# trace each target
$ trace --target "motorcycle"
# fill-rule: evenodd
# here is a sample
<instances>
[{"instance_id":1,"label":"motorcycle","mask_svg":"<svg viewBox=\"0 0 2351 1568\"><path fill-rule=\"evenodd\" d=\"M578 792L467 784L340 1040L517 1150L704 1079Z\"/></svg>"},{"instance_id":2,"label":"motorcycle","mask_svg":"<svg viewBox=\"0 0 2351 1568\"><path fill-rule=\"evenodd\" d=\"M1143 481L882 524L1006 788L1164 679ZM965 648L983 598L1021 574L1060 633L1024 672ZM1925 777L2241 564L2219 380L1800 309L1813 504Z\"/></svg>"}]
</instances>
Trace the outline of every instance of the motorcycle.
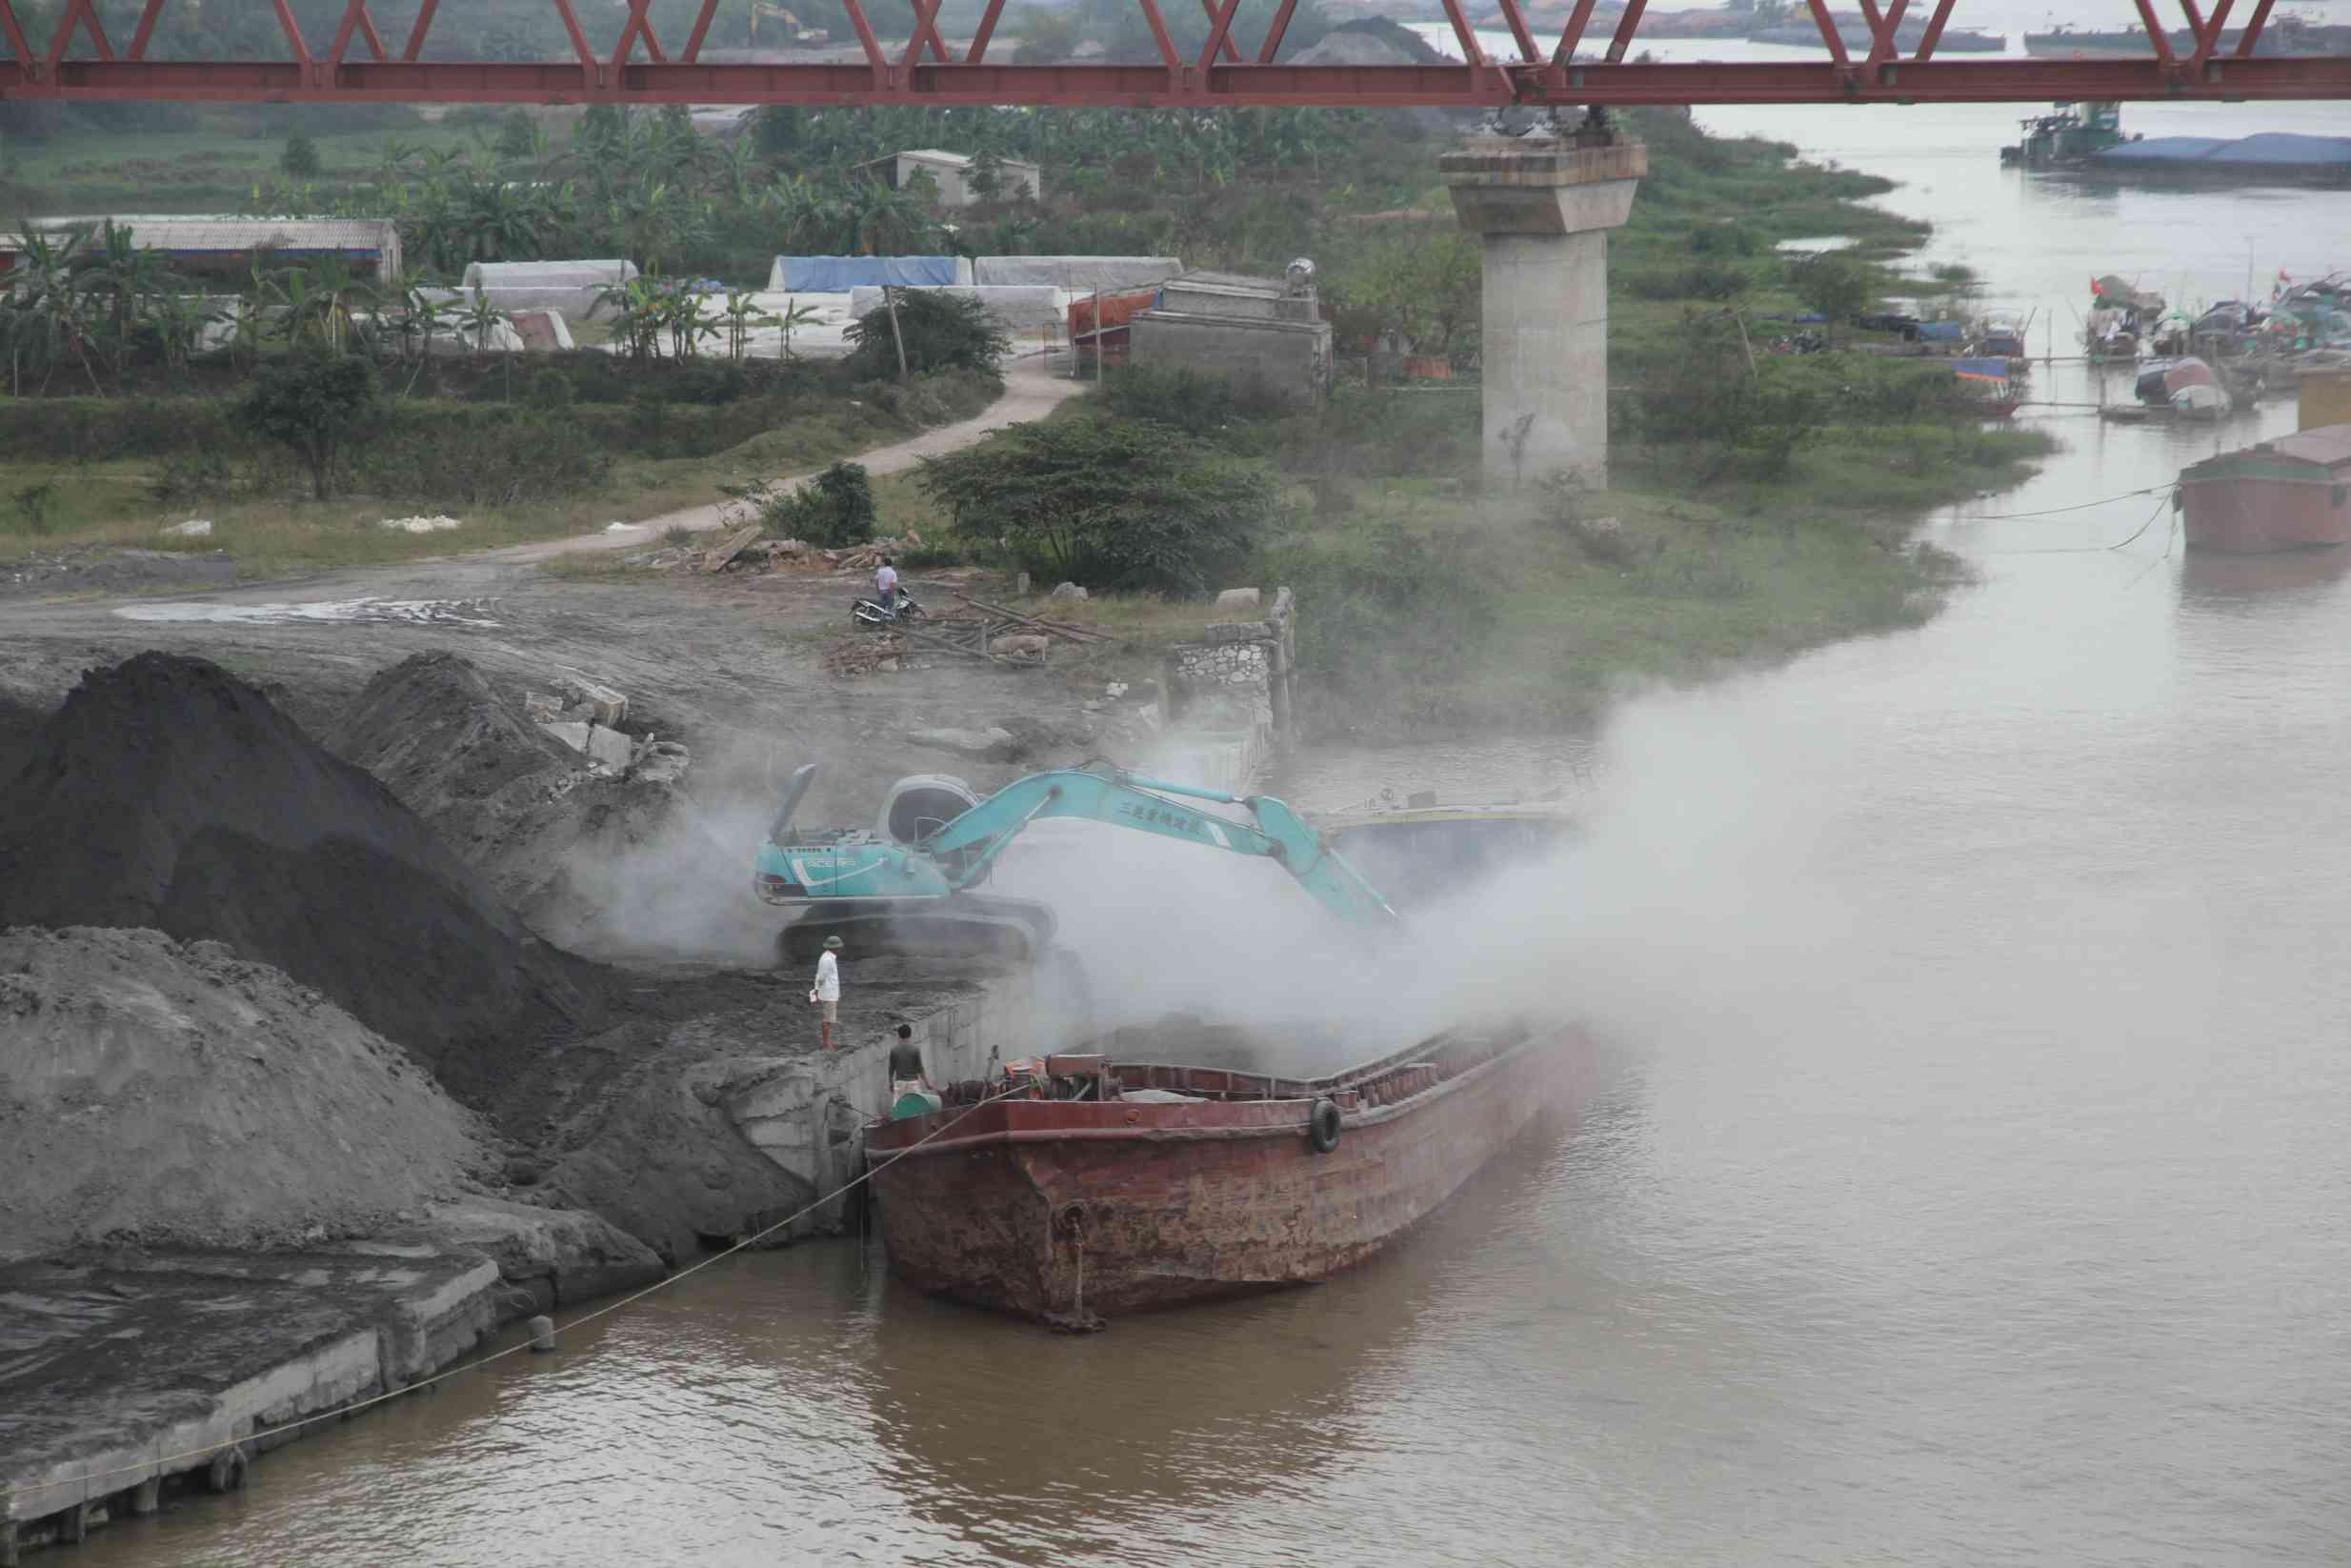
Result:
<instances>
[{"instance_id":1,"label":"motorcycle","mask_svg":"<svg viewBox=\"0 0 2351 1568\"><path fill-rule=\"evenodd\" d=\"M895 611L886 608L878 597L871 595L859 596L853 601L853 622L860 628L874 629L921 619L927 613L902 586L896 595Z\"/></svg>"}]
</instances>

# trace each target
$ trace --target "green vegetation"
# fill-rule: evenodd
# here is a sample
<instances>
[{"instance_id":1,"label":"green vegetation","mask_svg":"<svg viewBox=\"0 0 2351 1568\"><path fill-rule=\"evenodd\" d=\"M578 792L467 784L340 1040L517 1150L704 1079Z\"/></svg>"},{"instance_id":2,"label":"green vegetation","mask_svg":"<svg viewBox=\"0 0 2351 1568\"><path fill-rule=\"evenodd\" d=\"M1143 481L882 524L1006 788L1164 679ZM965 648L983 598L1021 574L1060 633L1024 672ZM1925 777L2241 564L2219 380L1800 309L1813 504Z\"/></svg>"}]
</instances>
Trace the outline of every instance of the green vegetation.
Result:
<instances>
[{"instance_id":1,"label":"green vegetation","mask_svg":"<svg viewBox=\"0 0 2351 1568\"><path fill-rule=\"evenodd\" d=\"M857 373L870 377L914 374L952 369L990 372L1010 349L1010 339L984 307L975 299L931 291L891 290L891 301L852 324L845 334L853 350L851 361Z\"/></svg>"},{"instance_id":2,"label":"green vegetation","mask_svg":"<svg viewBox=\"0 0 2351 1568\"><path fill-rule=\"evenodd\" d=\"M803 486L792 487L762 481L728 492L747 504L769 536L797 538L823 548L841 548L865 542L874 538L876 512L870 477L863 465L843 461L834 463Z\"/></svg>"},{"instance_id":3,"label":"green vegetation","mask_svg":"<svg viewBox=\"0 0 2351 1568\"><path fill-rule=\"evenodd\" d=\"M328 460L330 499L320 500L306 454L239 420L240 400L211 396L22 399L0 403L0 495L48 486L52 496L37 520L19 508L0 511L0 559L30 549L89 544L228 551L252 572L376 562L558 536L708 503L723 492L824 464L982 410L1001 390L995 377L950 371L905 385L850 382L844 367L659 363L635 379L613 355L553 355L532 372L576 390L577 399L553 411L500 397L503 366L435 360L414 396L385 396L364 427L349 434ZM425 506L462 517L464 533L412 535L372 526ZM157 535L159 527L193 515L214 522L211 536L192 541ZM742 394L720 401L731 382Z\"/></svg>"},{"instance_id":4,"label":"green vegetation","mask_svg":"<svg viewBox=\"0 0 2351 1568\"><path fill-rule=\"evenodd\" d=\"M1117 592L1200 593L1253 561L1276 511L1278 488L1263 467L1163 425L1116 418L1080 417L1021 425L979 446L923 462L919 484L962 537L1001 553L1019 569Z\"/></svg>"},{"instance_id":5,"label":"green vegetation","mask_svg":"<svg viewBox=\"0 0 2351 1568\"><path fill-rule=\"evenodd\" d=\"M332 472L346 446L378 412L379 392L373 365L354 355L319 354L300 356L262 371L236 408L236 421L256 437L291 448L299 455L311 477L314 498L323 501L329 496Z\"/></svg>"}]
</instances>

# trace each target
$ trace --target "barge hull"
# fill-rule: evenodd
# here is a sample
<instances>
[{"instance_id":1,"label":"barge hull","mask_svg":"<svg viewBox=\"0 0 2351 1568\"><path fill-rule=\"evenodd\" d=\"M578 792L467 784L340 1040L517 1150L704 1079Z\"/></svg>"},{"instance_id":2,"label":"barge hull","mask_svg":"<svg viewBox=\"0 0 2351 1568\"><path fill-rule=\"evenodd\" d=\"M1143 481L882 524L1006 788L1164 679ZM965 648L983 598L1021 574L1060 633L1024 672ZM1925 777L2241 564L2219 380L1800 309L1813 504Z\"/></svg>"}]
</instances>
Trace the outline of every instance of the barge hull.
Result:
<instances>
[{"instance_id":1,"label":"barge hull","mask_svg":"<svg viewBox=\"0 0 2351 1568\"><path fill-rule=\"evenodd\" d=\"M1177 1103L1007 1101L886 1125L874 1131L881 1229L893 1272L927 1293L1031 1317L1132 1312L1319 1280L1363 1261L1433 1212L1554 1103L1581 1034L1569 1031L1528 1038L1447 1076L1434 1063L1400 1063L1344 1096L1338 1140L1327 1153L1316 1151L1307 1127L1315 1098ZM1398 1073L1410 1092L1390 1099Z\"/></svg>"}]
</instances>

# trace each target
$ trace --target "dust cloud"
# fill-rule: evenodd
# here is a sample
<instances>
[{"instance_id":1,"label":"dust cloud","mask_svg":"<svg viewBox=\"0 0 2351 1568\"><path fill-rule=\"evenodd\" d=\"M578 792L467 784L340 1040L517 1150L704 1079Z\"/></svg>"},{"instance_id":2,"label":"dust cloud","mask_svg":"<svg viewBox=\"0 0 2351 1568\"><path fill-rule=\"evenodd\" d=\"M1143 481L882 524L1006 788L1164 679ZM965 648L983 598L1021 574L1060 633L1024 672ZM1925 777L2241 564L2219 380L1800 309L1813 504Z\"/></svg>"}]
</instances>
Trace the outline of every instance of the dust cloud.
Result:
<instances>
[{"instance_id":1,"label":"dust cloud","mask_svg":"<svg viewBox=\"0 0 2351 1568\"><path fill-rule=\"evenodd\" d=\"M1367 1060L1440 1031L1523 1016L1584 1019L1627 1035L1724 1036L1750 1027L1759 1005L1793 1013L1800 991L1833 992L1839 983L1832 957L1854 941L1851 915L1823 871L1821 785L1841 768L1818 727L1792 723L1745 681L1691 691L1656 690L1619 703L1599 752L1608 760L1572 809L1578 829L1555 851L1407 912L1398 931L1371 933L1340 923L1274 863L1085 821L1039 821L1007 852L985 891L1049 903L1058 919L1057 942L1083 965L1098 1028L1128 1029L1179 1017L1244 1030L1263 1046L1265 1067L1306 1075ZM784 916L750 892L751 862L776 809L766 751L709 801L682 802L657 832L615 855L582 854L568 869L574 919L549 935L593 954L770 965ZM1365 777L1366 797L1388 780Z\"/></svg>"},{"instance_id":2,"label":"dust cloud","mask_svg":"<svg viewBox=\"0 0 2351 1568\"><path fill-rule=\"evenodd\" d=\"M560 895L550 899L538 921L550 939L598 958L687 961L764 967L773 964L785 913L762 903L751 889L754 856L777 812L781 794L765 787L769 749L759 746L755 756L696 758L693 791L679 793L651 829L621 848L593 842L576 847L565 861Z\"/></svg>"}]
</instances>

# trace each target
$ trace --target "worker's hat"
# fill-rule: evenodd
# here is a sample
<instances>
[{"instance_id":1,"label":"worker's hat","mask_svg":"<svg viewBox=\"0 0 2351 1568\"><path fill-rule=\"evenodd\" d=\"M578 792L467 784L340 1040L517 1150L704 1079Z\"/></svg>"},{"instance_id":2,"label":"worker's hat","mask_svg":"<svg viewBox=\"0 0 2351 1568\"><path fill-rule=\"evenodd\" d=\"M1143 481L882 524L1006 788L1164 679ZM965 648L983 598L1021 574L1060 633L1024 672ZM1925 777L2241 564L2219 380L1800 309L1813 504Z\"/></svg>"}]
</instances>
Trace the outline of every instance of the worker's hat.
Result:
<instances>
[{"instance_id":1,"label":"worker's hat","mask_svg":"<svg viewBox=\"0 0 2351 1568\"><path fill-rule=\"evenodd\" d=\"M830 935L824 940L823 947L829 951L834 951L842 949L844 945L842 939L837 935Z\"/></svg>"}]
</instances>

